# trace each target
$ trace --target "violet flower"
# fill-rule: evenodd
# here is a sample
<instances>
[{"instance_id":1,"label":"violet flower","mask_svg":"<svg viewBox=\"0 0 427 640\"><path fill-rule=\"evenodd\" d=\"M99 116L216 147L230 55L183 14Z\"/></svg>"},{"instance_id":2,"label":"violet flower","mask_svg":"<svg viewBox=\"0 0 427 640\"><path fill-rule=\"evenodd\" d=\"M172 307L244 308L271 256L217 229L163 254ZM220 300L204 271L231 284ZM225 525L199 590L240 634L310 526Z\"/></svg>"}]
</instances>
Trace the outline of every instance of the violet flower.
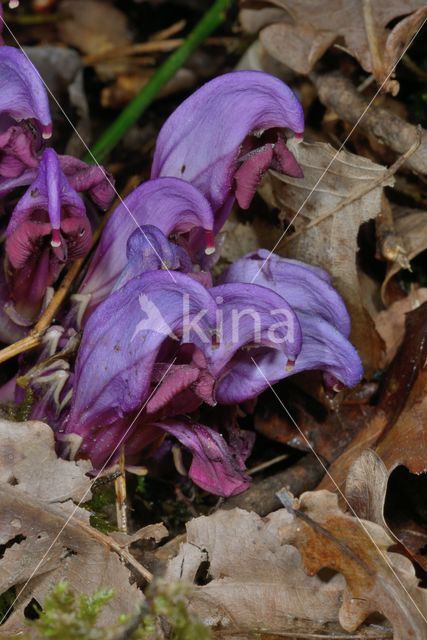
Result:
<instances>
[{"instance_id":1,"label":"violet flower","mask_svg":"<svg viewBox=\"0 0 427 640\"><path fill-rule=\"evenodd\" d=\"M99 305L86 324L76 365L74 394L69 418L60 440L73 443L80 437L79 455L90 458L95 468L114 462L119 452L119 442L123 439L127 458L138 453L160 437L163 431L172 431L179 440L191 440L191 429L180 430L178 420L171 422L164 418L165 410L173 413L170 403L177 394L184 392L197 382L199 372L209 355L214 334L217 308L214 300L207 289L191 278L181 273L174 273L175 283L165 271L156 271L133 278ZM227 448L221 437L205 427L193 427L198 435L190 447L194 457L192 468L197 482L201 472L202 460L215 443L217 464L222 467L226 458L226 468L221 475L230 475L229 484L224 481L213 485L206 481L212 491L229 493L246 488L247 484L239 464L233 465L231 453L227 458ZM175 352L176 356L166 367L155 363L171 356ZM186 367L182 362L182 350L189 350L189 363ZM209 387L209 382L201 381L200 386L202 395ZM194 331L184 323L199 321ZM184 320L183 305L188 309L188 317ZM167 375L169 369L173 370L173 375ZM200 441L207 441L205 449Z\"/></svg>"},{"instance_id":2,"label":"violet flower","mask_svg":"<svg viewBox=\"0 0 427 640\"><path fill-rule=\"evenodd\" d=\"M276 292L284 298L296 312L302 331L302 347L293 368L288 370L285 356L278 350L255 349L239 353L231 369L225 371L216 388L216 399L222 403L240 402L257 395L272 384L290 375L307 370L322 370L327 385L337 391L345 386L354 387L362 378L363 370L360 358L348 339L350 332L350 319L343 300L332 286L329 275L321 269L293 260L286 260L264 250L260 250L237 261L221 276L221 282L251 282L255 277L257 283Z\"/></svg>"},{"instance_id":3,"label":"violet flower","mask_svg":"<svg viewBox=\"0 0 427 640\"><path fill-rule=\"evenodd\" d=\"M205 247L208 252L214 250L213 229L213 214L208 202L192 185L175 178L162 178L143 183L124 199L111 216L104 230L99 244L89 266L88 271L78 293L78 300L86 300L89 306L86 312L87 318L100 302L110 293L127 262L126 250L128 239L134 231L143 225L154 225L166 236L179 236L198 229L204 230L206 241ZM140 230L142 237L144 232Z\"/></svg>"},{"instance_id":4,"label":"violet flower","mask_svg":"<svg viewBox=\"0 0 427 640\"><path fill-rule=\"evenodd\" d=\"M52 123L49 109L48 98L41 77L34 66L21 51L13 47L1 46L0 51L0 185L5 180L19 177L26 169L37 167L38 161L37 154L41 147L43 138L50 138L52 131Z\"/></svg>"},{"instance_id":5,"label":"violet flower","mask_svg":"<svg viewBox=\"0 0 427 640\"><path fill-rule=\"evenodd\" d=\"M154 156L151 177L173 176L185 179L196 187L206 196L215 212L215 231L219 230L227 217L235 197L242 208L248 208L263 174L271 167L288 175L301 178L302 172L287 144L283 129L290 129L300 138L304 129L304 117L301 105L289 87L277 78L259 71L237 71L220 76L207 83L183 102L166 121L159 134Z\"/></svg>"},{"instance_id":6,"label":"violet flower","mask_svg":"<svg viewBox=\"0 0 427 640\"><path fill-rule=\"evenodd\" d=\"M15 304L16 318L19 324L19 315L30 323L38 313L47 288L55 281L64 265L86 254L91 246L91 230L82 199L70 186L59 165L58 157L52 149L46 149L43 154L36 178L17 204L11 216L6 232L6 273L11 297Z\"/></svg>"},{"instance_id":7,"label":"violet flower","mask_svg":"<svg viewBox=\"0 0 427 640\"><path fill-rule=\"evenodd\" d=\"M60 165L72 188L79 193L87 193L94 204L102 210L106 210L112 202L115 193L114 184L114 180L110 174L102 167L98 165L90 165L72 156L64 155L59 157Z\"/></svg>"},{"instance_id":8,"label":"violet flower","mask_svg":"<svg viewBox=\"0 0 427 640\"><path fill-rule=\"evenodd\" d=\"M160 269L172 271L180 271L187 273L193 271L193 266L190 257L183 247L177 245L169 240L159 228L152 225L141 225L140 229L135 229L128 239L126 250L127 263L116 281L112 290L114 291L120 288L130 280L135 277L149 271L156 271Z\"/></svg>"},{"instance_id":9,"label":"violet flower","mask_svg":"<svg viewBox=\"0 0 427 640\"><path fill-rule=\"evenodd\" d=\"M118 444L123 439L127 459L141 453L165 431L177 438L194 455L189 474L200 486L220 495L230 495L246 488L248 480L244 474L242 458L233 454L219 432L183 417L204 403L216 404L216 378L233 365L233 360L241 350L255 346L280 351L292 364L301 349L301 331L295 313L281 296L264 287L244 284L228 284L208 289L194 279L191 274L173 273L175 283L166 271L151 271L129 280L102 302L90 317L85 327L76 366L73 402L62 440L74 442L80 437L79 455L90 458L95 468L114 461L119 454ZM273 323L276 331L272 338L269 332ZM254 331L253 313L258 320Z\"/></svg>"}]
</instances>

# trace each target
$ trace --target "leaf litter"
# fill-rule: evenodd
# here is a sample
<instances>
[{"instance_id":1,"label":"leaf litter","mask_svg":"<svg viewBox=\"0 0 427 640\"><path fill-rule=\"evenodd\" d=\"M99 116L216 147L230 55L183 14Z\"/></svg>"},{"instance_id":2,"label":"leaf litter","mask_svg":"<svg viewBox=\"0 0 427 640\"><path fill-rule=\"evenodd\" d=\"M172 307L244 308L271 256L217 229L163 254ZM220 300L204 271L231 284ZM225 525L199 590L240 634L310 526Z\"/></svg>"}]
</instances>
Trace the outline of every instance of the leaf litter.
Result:
<instances>
[{"instance_id":1,"label":"leaf litter","mask_svg":"<svg viewBox=\"0 0 427 640\"><path fill-rule=\"evenodd\" d=\"M427 603L422 581L427 540L425 507L427 444L426 366L426 274L422 262L427 247L425 182L426 134L405 118L405 108L396 116L378 99L357 123L379 84L404 106L408 79L389 71L426 17L425 3L415 1L404 6L395 2L303 2L243 0L240 13L240 26L259 36L243 57L228 54L231 64L266 71L285 79L307 102L307 141L290 147L305 176L299 180L270 170L259 189L260 197L247 213L232 214L223 231L220 266L231 264L245 253L274 248L280 238L280 255L325 268L350 309L352 338L365 364L365 379L360 386L333 399L326 397L318 378L303 374L279 387L305 438L270 394L236 408L239 418L263 434L268 458L284 451L289 458L279 472L262 472L262 492L246 493L251 510L225 510L172 479L174 507L190 507L184 518L186 531L151 554L141 553L138 544L149 538L157 546L168 534L163 524L147 524L138 509L153 509L141 475L140 493L131 496L131 533L102 533L91 525L89 512L79 504L91 498L90 462L57 458L51 428L40 422L0 422L0 592L18 597L0 631L2 638L26 629L25 618L36 603L41 606L64 578L75 593L91 595L108 586L116 594L101 613L103 623L113 625L122 613L132 617L146 602L142 586L155 574L192 586L186 597L189 609L219 638L322 638L425 638ZM95 110L125 104L145 82L185 25L170 25L145 41L155 53L137 53L140 34L118 2L62 3L59 8L61 17L51 44L59 44L73 69L65 83L83 133L90 134L87 105L94 97L82 95L82 65L91 66L101 86ZM311 445L330 468L318 487L295 498L284 489L278 493L286 508L277 508L274 479L297 467L294 450L308 451ZM224 59L206 48L170 89L172 110L175 94L207 79L199 70L209 61L212 76L224 70ZM149 150L153 145L153 129L163 121L153 112L149 125L129 132ZM126 143L111 163L118 175L127 169L123 157ZM354 123L357 127L345 150L336 151ZM402 193L397 174L411 185L411 196ZM34 47L34 59L46 57L50 49ZM46 42L33 25L31 41ZM169 518L165 501L157 510L165 521ZM266 516L260 503L270 488ZM185 474L185 466L176 448L177 467ZM312 467L320 462L298 453ZM334 129L325 127L326 117L334 118ZM112 42L123 55L113 55ZM139 160L138 174L147 170Z\"/></svg>"}]
</instances>

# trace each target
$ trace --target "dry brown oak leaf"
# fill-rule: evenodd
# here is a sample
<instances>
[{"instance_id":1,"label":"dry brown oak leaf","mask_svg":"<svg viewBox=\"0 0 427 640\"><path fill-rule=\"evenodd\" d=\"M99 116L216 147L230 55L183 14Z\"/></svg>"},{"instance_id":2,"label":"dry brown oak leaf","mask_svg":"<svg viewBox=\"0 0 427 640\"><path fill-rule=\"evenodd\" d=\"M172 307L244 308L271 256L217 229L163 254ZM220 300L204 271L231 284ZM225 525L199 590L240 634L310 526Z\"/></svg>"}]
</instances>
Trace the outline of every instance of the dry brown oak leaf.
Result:
<instances>
[{"instance_id":1,"label":"dry brown oak leaf","mask_svg":"<svg viewBox=\"0 0 427 640\"><path fill-rule=\"evenodd\" d=\"M90 479L85 475L90 465L84 462L74 462L58 459L55 453L53 432L48 425L35 421L19 423L0 420L0 595L14 587L17 595L17 600L9 617L0 628L0 637L25 629L24 609L34 598L41 606L46 595L58 581L66 580L75 592L91 594L101 589L113 588L115 596L102 615L105 623L116 621L119 614L133 614L143 601L143 594L131 580L131 574L120 556L121 544L91 527L89 523L89 512L74 505L81 499L90 499Z\"/></svg>"},{"instance_id":2,"label":"dry brown oak leaf","mask_svg":"<svg viewBox=\"0 0 427 640\"><path fill-rule=\"evenodd\" d=\"M370 614L379 612L393 625L393 640L423 640L427 634L427 590L420 588L411 562L404 556L386 551L395 542L381 526L367 520L360 520L342 511L338 505L338 497L334 494L323 490L304 493L298 501L285 491L281 494L283 501L296 517L282 529L283 543L295 545L300 551L307 574L314 576L322 569L329 568L345 576L346 584L338 619L345 631L354 632Z\"/></svg>"},{"instance_id":3,"label":"dry brown oak leaf","mask_svg":"<svg viewBox=\"0 0 427 640\"><path fill-rule=\"evenodd\" d=\"M299 73L308 74L319 59L332 44L341 40L350 54L357 59L366 72L372 73L378 83L395 95L399 88L398 82L389 79L389 75L404 50L427 16L427 7L424 0L408 0L403 3L399 0L362 0L358 2L351 0L271 0L260 5L271 9L259 10L260 3L253 0L243 0L240 18L244 28L254 32L263 26L260 36L261 42L271 55ZM389 29L388 24L397 18L403 18L394 26ZM281 21L277 9L282 10ZM250 7L256 4L257 8Z\"/></svg>"}]
</instances>

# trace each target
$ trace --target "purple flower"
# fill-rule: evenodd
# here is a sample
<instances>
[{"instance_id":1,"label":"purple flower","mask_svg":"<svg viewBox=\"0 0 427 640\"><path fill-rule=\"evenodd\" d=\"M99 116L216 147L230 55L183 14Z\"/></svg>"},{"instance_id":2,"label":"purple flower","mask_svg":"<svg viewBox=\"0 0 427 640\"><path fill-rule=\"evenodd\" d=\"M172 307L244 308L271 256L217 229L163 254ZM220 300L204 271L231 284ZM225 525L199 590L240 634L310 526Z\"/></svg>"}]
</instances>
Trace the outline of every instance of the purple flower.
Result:
<instances>
[{"instance_id":1,"label":"purple flower","mask_svg":"<svg viewBox=\"0 0 427 640\"><path fill-rule=\"evenodd\" d=\"M288 370L285 356L278 350L255 349L239 353L232 368L219 380L216 389L216 399L222 403L240 402L256 395L272 384L290 375L306 370L322 370L328 386L338 389L344 386L352 387L361 380L363 373L361 361L355 349L348 340L350 332L350 319L342 299L332 286L329 275L321 269L293 260L287 260L261 250L237 261L221 277L221 282L252 282L255 278L257 283L274 291L285 299L296 313L302 330L302 348L293 368Z\"/></svg>"},{"instance_id":2,"label":"purple flower","mask_svg":"<svg viewBox=\"0 0 427 640\"><path fill-rule=\"evenodd\" d=\"M149 225L156 226L166 237L171 235L180 237L194 230L203 229L206 236L206 247L209 252L213 247L213 215L208 202L192 185L175 178L160 178L162 179L148 181L136 188L116 209L107 223L96 251L92 259L86 276L79 290L79 297L88 296L89 306L86 315L88 316L111 291L127 263L126 249L129 238L138 227ZM144 237L144 232L139 229L140 234ZM149 243L145 237L144 241L149 247Z\"/></svg>"},{"instance_id":3,"label":"purple flower","mask_svg":"<svg viewBox=\"0 0 427 640\"><path fill-rule=\"evenodd\" d=\"M112 290L114 291L120 288L131 279L148 271L155 271L161 269L173 271L180 271L187 273L193 271L193 266L190 257L183 247L177 245L169 240L159 228L152 225L142 225L139 229L135 229L129 237L127 243L126 251L127 263L116 281Z\"/></svg>"},{"instance_id":4,"label":"purple flower","mask_svg":"<svg viewBox=\"0 0 427 640\"><path fill-rule=\"evenodd\" d=\"M38 162L37 154L41 147L43 138L50 138L52 131L52 124L47 95L41 77L34 66L20 50L7 46L0 46L0 186L4 179L18 177L28 168L35 168Z\"/></svg>"},{"instance_id":5,"label":"purple flower","mask_svg":"<svg viewBox=\"0 0 427 640\"><path fill-rule=\"evenodd\" d=\"M96 468L114 461L119 453L118 444L123 438L127 458L140 454L159 436L159 430L166 431L178 439L194 455L189 474L200 486L220 495L230 495L246 488L248 481L243 472L243 457L233 453L221 434L184 417L204 403L216 404L216 384L218 379L233 366L234 359L241 350L254 347L278 350L285 355L285 361L295 362L301 347L301 331L295 314L283 298L265 287L243 284L228 284L208 289L194 279L193 274L159 271L151 271L130 279L102 302L86 322L76 368L73 401L69 419L61 439L76 441L76 436L82 439L78 455L90 458ZM176 258L172 247L161 247L166 239L148 228L162 255L170 251L172 260ZM153 256L150 252L146 258L149 264ZM139 263L145 258L138 253ZM273 323L276 330L269 332Z\"/></svg>"},{"instance_id":6,"label":"purple flower","mask_svg":"<svg viewBox=\"0 0 427 640\"><path fill-rule=\"evenodd\" d=\"M207 357L210 353L216 319L216 305L208 290L188 276L175 272L175 283L166 272L157 271L134 278L108 297L95 311L87 323L77 361L71 412L65 428L59 435L60 442L79 448L79 455L90 458L95 468L114 461L120 452L119 443L123 440L128 461L160 439L166 430L194 455L189 474L198 485L220 495L230 495L244 490L248 485L242 462L227 445L223 437L214 430L183 418L167 419L182 410L191 411L203 401L211 401L213 380L206 370ZM188 310L187 322L198 320L197 329L187 335L182 310L184 304ZM164 360L173 358L169 363L159 364Z\"/></svg>"},{"instance_id":7,"label":"purple flower","mask_svg":"<svg viewBox=\"0 0 427 640\"><path fill-rule=\"evenodd\" d=\"M151 177L174 176L187 180L200 190L210 202L216 217L216 231L221 227L232 206L235 197L242 208L248 207L263 175L270 167L294 177L302 177L302 172L293 155L286 145L286 138L283 129L289 129L300 137L304 128L304 119L302 107L290 88L280 80L263 72L253 71L237 71L216 78L206 84L184 101L167 120L159 134L154 157Z\"/></svg>"},{"instance_id":8,"label":"purple flower","mask_svg":"<svg viewBox=\"0 0 427 640\"><path fill-rule=\"evenodd\" d=\"M208 290L186 275L174 271L174 281L164 270L147 273L134 278L107 298L91 315L86 324L76 365L76 380L70 417L66 432L73 432L86 437L91 430L99 428L106 429L119 418L139 409L149 394L151 385L154 366L166 344L176 351L183 340L184 325L183 304L187 305L189 321L201 314L200 324L206 337L213 333L216 315L216 305ZM203 352L209 347L196 332L185 338ZM102 452L97 448L96 455L100 457L111 452Z\"/></svg>"},{"instance_id":9,"label":"purple flower","mask_svg":"<svg viewBox=\"0 0 427 640\"><path fill-rule=\"evenodd\" d=\"M64 265L86 254L91 246L91 230L82 199L70 186L59 165L58 157L52 149L46 149L43 154L36 177L30 187L18 202L11 216L6 233L6 273L11 297L15 304L17 313L27 318L33 318L38 312L47 288L55 281Z\"/></svg>"},{"instance_id":10,"label":"purple flower","mask_svg":"<svg viewBox=\"0 0 427 640\"><path fill-rule=\"evenodd\" d=\"M115 192L114 187L114 180L110 174L102 167L89 165L82 161L71 156L59 156L60 166L72 188L79 193L86 192L91 200L102 210L106 210L110 205L114 197Z\"/></svg>"}]
</instances>

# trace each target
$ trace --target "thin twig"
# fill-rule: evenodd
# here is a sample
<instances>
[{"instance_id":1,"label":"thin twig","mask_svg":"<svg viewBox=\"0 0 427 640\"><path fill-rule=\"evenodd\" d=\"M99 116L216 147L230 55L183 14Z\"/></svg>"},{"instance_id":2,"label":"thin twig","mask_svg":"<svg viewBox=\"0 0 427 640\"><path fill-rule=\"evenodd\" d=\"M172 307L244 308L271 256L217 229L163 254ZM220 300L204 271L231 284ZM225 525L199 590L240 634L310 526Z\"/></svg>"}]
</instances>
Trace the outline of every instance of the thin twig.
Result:
<instances>
[{"instance_id":1,"label":"thin twig","mask_svg":"<svg viewBox=\"0 0 427 640\"><path fill-rule=\"evenodd\" d=\"M278 244L277 248L280 249L298 237L304 234L310 229L324 222L325 220L334 215L343 208L358 199L385 182L396 173L409 158L414 154L421 144L421 132L418 127L418 138L405 153L401 156L391 165L387 171L378 178L367 185L354 190L351 194L335 207L327 211L311 222L291 235L285 238Z\"/></svg>"},{"instance_id":2,"label":"thin twig","mask_svg":"<svg viewBox=\"0 0 427 640\"><path fill-rule=\"evenodd\" d=\"M120 452L119 463L120 473L114 481L115 494L116 498L116 513L118 529L121 533L128 533L127 520L127 505L126 500L127 494L126 487L125 454L125 449L123 444Z\"/></svg>"},{"instance_id":3,"label":"thin twig","mask_svg":"<svg viewBox=\"0 0 427 640\"><path fill-rule=\"evenodd\" d=\"M152 41L166 40L170 38L180 32L185 28L187 23L185 19L181 19L168 27L157 32L150 36L149 40Z\"/></svg>"},{"instance_id":4,"label":"thin twig","mask_svg":"<svg viewBox=\"0 0 427 640\"><path fill-rule=\"evenodd\" d=\"M135 572L147 582L151 582L153 579L153 574L136 560L128 550L117 542L112 538L96 529L89 524L82 520L76 518L75 522L91 537L94 538L102 544L107 546L121 557L125 563L131 567Z\"/></svg>"},{"instance_id":5,"label":"thin twig","mask_svg":"<svg viewBox=\"0 0 427 640\"><path fill-rule=\"evenodd\" d=\"M247 470L248 475L253 475L270 467L289 458L289 454L282 454L274 458L259 464Z\"/></svg>"},{"instance_id":6,"label":"thin twig","mask_svg":"<svg viewBox=\"0 0 427 640\"><path fill-rule=\"evenodd\" d=\"M110 49L106 51L86 56L82 58L82 63L86 66L90 66L118 58L127 57L143 53L164 53L176 50L180 46L184 44L186 40L182 38L176 38L165 40L154 40L142 43L136 43L125 47ZM205 40L205 44L213 46L229 46L241 41L237 37L229 37L209 38Z\"/></svg>"}]
</instances>

